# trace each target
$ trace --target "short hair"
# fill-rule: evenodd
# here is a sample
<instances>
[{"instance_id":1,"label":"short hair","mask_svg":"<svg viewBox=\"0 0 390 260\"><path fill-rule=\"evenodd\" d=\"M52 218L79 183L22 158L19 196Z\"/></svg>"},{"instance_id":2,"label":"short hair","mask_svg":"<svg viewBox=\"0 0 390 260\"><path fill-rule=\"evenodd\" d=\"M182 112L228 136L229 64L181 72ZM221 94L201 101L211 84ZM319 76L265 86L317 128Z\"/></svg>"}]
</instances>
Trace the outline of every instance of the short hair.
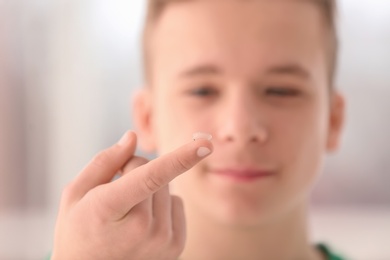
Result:
<instances>
[{"instance_id":1,"label":"short hair","mask_svg":"<svg viewBox=\"0 0 390 260\"><path fill-rule=\"evenodd\" d=\"M321 10L328 30L326 51L327 53L327 66L328 70L327 73L330 87L333 87L337 68L338 44L338 40L336 24L336 13L337 11L336 0L299 0L304 1L311 2L318 5ZM150 77L150 72L151 68L150 64L152 59L151 55L150 46L152 39L153 30L163 12L168 5L176 2L195 1L197 0L147 0L147 5L146 18L143 33L142 43L143 53L144 76L146 81L148 81Z\"/></svg>"}]
</instances>

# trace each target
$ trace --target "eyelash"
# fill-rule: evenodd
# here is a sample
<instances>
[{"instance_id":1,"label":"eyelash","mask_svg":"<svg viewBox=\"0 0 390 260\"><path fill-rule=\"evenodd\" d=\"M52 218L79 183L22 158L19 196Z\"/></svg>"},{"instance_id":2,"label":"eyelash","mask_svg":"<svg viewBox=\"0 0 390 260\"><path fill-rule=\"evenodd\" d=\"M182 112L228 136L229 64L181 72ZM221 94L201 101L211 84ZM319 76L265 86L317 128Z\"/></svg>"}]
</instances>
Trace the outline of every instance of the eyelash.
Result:
<instances>
[{"instance_id":1,"label":"eyelash","mask_svg":"<svg viewBox=\"0 0 390 260\"><path fill-rule=\"evenodd\" d=\"M189 91L189 94L194 96L205 97L209 96L214 95L218 92L217 91L211 87L207 86L203 86L205 87L201 87L193 89Z\"/></svg>"},{"instance_id":2,"label":"eyelash","mask_svg":"<svg viewBox=\"0 0 390 260\"><path fill-rule=\"evenodd\" d=\"M295 97L300 95L301 93L300 91L292 88L280 87L271 87L266 89L265 94L268 95L284 98L291 97Z\"/></svg>"},{"instance_id":3,"label":"eyelash","mask_svg":"<svg viewBox=\"0 0 390 260\"><path fill-rule=\"evenodd\" d=\"M265 91L265 95L280 98L291 98L299 96L301 93L299 90L291 88L285 87L268 87ZM203 86L205 87L200 87L189 90L188 93L189 95L194 96L201 98L211 97L212 96L217 94L217 90L209 86Z\"/></svg>"}]
</instances>

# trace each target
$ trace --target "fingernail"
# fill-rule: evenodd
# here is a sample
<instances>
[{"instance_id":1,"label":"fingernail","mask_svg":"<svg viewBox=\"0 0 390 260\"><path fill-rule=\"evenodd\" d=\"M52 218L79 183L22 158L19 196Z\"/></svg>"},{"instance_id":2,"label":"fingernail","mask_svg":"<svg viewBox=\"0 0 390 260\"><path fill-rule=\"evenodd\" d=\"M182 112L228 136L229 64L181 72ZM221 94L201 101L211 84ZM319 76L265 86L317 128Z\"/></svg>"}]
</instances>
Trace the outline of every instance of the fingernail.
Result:
<instances>
[{"instance_id":1,"label":"fingernail","mask_svg":"<svg viewBox=\"0 0 390 260\"><path fill-rule=\"evenodd\" d=\"M194 141L200 139L205 139L210 141L212 139L212 135L207 133L199 132L193 134L193 139Z\"/></svg>"},{"instance_id":2,"label":"fingernail","mask_svg":"<svg viewBox=\"0 0 390 260\"><path fill-rule=\"evenodd\" d=\"M209 148L205 147L200 147L199 149L198 147L197 154L200 157L204 157L211 153L211 150Z\"/></svg>"},{"instance_id":3,"label":"fingernail","mask_svg":"<svg viewBox=\"0 0 390 260\"><path fill-rule=\"evenodd\" d=\"M126 132L119 141L118 144L121 146L123 146L127 144L128 139L128 135Z\"/></svg>"}]
</instances>

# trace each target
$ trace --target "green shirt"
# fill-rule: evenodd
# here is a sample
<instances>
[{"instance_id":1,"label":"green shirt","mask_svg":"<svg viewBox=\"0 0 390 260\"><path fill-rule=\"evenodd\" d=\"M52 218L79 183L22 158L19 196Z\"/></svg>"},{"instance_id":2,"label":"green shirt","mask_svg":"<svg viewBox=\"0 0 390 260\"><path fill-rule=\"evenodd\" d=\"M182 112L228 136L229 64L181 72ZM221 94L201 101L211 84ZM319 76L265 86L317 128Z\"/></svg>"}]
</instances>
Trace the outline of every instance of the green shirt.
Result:
<instances>
[{"instance_id":1,"label":"green shirt","mask_svg":"<svg viewBox=\"0 0 390 260\"><path fill-rule=\"evenodd\" d=\"M326 257L326 260L347 260L347 259L340 257L342 256L337 255L333 252L331 251L329 247L324 244L318 244L317 247Z\"/></svg>"}]
</instances>

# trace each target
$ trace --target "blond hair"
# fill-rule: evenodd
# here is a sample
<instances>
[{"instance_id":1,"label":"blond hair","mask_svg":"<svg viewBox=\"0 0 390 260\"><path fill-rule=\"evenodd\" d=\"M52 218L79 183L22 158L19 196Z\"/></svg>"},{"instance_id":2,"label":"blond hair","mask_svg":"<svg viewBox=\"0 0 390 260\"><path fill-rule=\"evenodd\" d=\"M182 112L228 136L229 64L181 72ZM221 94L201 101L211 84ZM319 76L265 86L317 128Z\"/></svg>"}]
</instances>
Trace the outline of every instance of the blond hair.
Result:
<instances>
[{"instance_id":1,"label":"blond hair","mask_svg":"<svg viewBox=\"0 0 390 260\"><path fill-rule=\"evenodd\" d=\"M336 0L299 0L302 1L312 2L318 5L322 12L328 30L327 41L327 54L329 85L333 86L337 67L338 41L336 25ZM143 40L142 44L143 48L143 54L144 70L145 80L148 80L150 76L150 63L151 59L150 44L154 28L167 5L177 2L193 1L195 0L147 0L147 7L146 18L143 33Z\"/></svg>"}]
</instances>

